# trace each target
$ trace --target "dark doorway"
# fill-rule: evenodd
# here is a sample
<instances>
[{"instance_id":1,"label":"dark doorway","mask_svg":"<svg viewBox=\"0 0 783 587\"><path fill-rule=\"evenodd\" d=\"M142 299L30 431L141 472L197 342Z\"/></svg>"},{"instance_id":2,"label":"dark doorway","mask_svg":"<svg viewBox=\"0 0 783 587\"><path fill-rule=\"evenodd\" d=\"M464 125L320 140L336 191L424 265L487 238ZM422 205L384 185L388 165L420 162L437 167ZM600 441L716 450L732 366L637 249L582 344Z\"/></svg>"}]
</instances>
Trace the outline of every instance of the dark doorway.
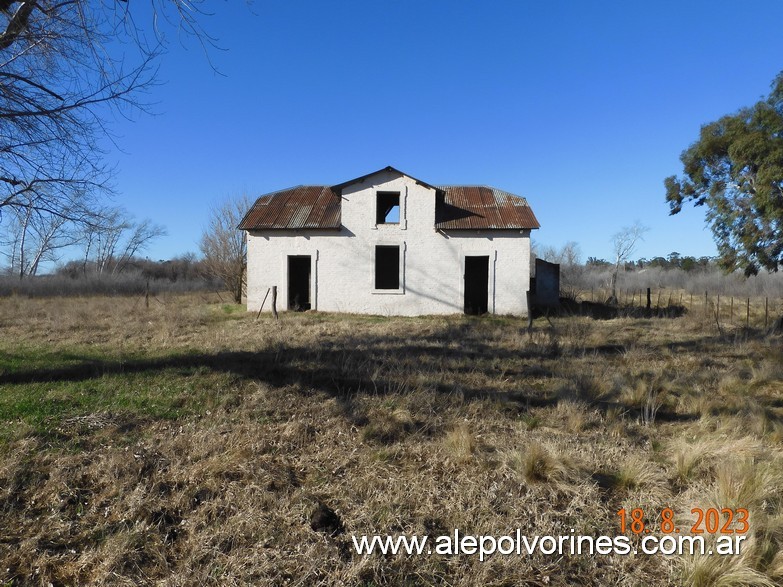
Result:
<instances>
[{"instance_id":1,"label":"dark doorway","mask_svg":"<svg viewBox=\"0 0 783 587\"><path fill-rule=\"evenodd\" d=\"M488 307L489 256L465 256L465 263L464 286L464 314L480 315L488 312Z\"/></svg>"},{"instance_id":2,"label":"dark doorway","mask_svg":"<svg viewBox=\"0 0 783 587\"><path fill-rule=\"evenodd\" d=\"M295 311L303 311L311 309L310 293L311 287L311 256L288 256L288 309Z\"/></svg>"}]
</instances>

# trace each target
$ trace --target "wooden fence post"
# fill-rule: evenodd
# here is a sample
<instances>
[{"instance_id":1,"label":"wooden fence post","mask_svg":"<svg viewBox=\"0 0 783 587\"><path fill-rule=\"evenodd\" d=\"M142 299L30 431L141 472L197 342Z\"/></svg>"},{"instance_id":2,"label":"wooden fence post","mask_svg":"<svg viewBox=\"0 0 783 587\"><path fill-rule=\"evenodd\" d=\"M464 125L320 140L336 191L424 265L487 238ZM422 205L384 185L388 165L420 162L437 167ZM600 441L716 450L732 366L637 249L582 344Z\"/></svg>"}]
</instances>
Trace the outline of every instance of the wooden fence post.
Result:
<instances>
[{"instance_id":1,"label":"wooden fence post","mask_svg":"<svg viewBox=\"0 0 783 587\"><path fill-rule=\"evenodd\" d=\"M276 320L279 318L277 309L276 305L277 301L277 286L272 286L272 311L274 316Z\"/></svg>"},{"instance_id":2,"label":"wooden fence post","mask_svg":"<svg viewBox=\"0 0 783 587\"><path fill-rule=\"evenodd\" d=\"M649 310L651 309L651 288L648 287L646 290L646 309Z\"/></svg>"},{"instance_id":3,"label":"wooden fence post","mask_svg":"<svg viewBox=\"0 0 783 587\"><path fill-rule=\"evenodd\" d=\"M750 304L750 300L751 299L747 298L747 302L746 319L746 328L749 327L749 322Z\"/></svg>"},{"instance_id":4,"label":"wooden fence post","mask_svg":"<svg viewBox=\"0 0 783 587\"><path fill-rule=\"evenodd\" d=\"M148 310L149 306L149 277L146 281L145 294L145 306Z\"/></svg>"},{"instance_id":5,"label":"wooden fence post","mask_svg":"<svg viewBox=\"0 0 783 587\"><path fill-rule=\"evenodd\" d=\"M768 297L765 297L765 314L764 325L765 331L768 327Z\"/></svg>"},{"instance_id":6,"label":"wooden fence post","mask_svg":"<svg viewBox=\"0 0 783 587\"><path fill-rule=\"evenodd\" d=\"M270 293L271 289L272 288L268 288L268 289L263 300L258 312L256 316L257 321L260 316L262 311L266 300Z\"/></svg>"}]
</instances>

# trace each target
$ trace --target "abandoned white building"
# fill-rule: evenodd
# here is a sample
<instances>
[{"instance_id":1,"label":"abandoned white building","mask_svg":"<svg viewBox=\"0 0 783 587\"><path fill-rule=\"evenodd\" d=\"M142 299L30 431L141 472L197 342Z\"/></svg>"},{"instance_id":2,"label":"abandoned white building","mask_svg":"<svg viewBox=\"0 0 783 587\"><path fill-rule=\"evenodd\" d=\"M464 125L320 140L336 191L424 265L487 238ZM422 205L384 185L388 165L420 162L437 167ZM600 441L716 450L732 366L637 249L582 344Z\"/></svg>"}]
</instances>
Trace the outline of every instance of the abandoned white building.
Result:
<instances>
[{"instance_id":1,"label":"abandoned white building","mask_svg":"<svg viewBox=\"0 0 783 587\"><path fill-rule=\"evenodd\" d=\"M530 286L530 231L540 226L525 198L486 186L432 186L391 167L334 186L300 186L260 196L238 226L247 234L247 310L258 312L272 286L277 286L279 308L389 315L411 315L469 313L527 315L527 293ZM268 299L262 309L271 310Z\"/></svg>"}]
</instances>

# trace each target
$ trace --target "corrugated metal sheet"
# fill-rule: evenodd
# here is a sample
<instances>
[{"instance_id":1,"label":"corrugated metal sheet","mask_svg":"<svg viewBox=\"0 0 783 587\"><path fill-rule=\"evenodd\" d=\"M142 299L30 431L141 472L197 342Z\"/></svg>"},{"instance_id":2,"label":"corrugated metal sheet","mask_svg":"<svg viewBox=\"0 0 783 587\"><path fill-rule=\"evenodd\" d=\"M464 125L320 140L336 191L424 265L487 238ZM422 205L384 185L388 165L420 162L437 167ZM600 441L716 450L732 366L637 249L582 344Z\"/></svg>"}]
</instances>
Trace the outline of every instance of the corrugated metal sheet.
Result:
<instances>
[{"instance_id":1,"label":"corrugated metal sheet","mask_svg":"<svg viewBox=\"0 0 783 587\"><path fill-rule=\"evenodd\" d=\"M340 196L328 186L299 186L261 196L244 217L238 228L244 230L287 229L309 228L314 229L339 229L341 225L340 220Z\"/></svg>"},{"instance_id":2,"label":"corrugated metal sheet","mask_svg":"<svg viewBox=\"0 0 783 587\"><path fill-rule=\"evenodd\" d=\"M436 228L445 230L462 229L473 229L477 230L494 229L535 229L541 227L526 199L501 190L486 186L439 186L438 188L442 192L437 201L436 212Z\"/></svg>"},{"instance_id":3,"label":"corrugated metal sheet","mask_svg":"<svg viewBox=\"0 0 783 587\"><path fill-rule=\"evenodd\" d=\"M530 229L539 228L539 223L525 199L507 192L486 186L442 186L437 188L435 228L446 230L470 229L475 230ZM339 229L341 225L341 207L340 186L349 184L341 184L337 186L299 186L261 196L246 215L238 228L245 230L289 229Z\"/></svg>"}]
</instances>

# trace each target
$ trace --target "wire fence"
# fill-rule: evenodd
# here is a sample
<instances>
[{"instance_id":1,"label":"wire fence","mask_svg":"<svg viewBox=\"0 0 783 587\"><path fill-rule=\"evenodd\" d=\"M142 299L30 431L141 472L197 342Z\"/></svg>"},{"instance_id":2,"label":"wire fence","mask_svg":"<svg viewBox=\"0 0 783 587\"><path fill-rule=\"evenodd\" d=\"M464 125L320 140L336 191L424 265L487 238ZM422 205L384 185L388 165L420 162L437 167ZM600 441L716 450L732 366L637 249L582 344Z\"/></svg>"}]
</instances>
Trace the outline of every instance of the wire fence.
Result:
<instances>
[{"instance_id":1,"label":"wire fence","mask_svg":"<svg viewBox=\"0 0 783 587\"><path fill-rule=\"evenodd\" d=\"M620 307L631 310L638 308L655 312L675 308L681 308L690 315L714 322L719 328L725 326L739 326L768 329L778 317L783 316L783 295L773 297L769 296L744 296L724 295L706 290L701 294L690 291L661 288L617 289L617 302ZM593 288L583 294L583 299L592 303L605 303L611 296L611 290L607 288Z\"/></svg>"}]
</instances>

